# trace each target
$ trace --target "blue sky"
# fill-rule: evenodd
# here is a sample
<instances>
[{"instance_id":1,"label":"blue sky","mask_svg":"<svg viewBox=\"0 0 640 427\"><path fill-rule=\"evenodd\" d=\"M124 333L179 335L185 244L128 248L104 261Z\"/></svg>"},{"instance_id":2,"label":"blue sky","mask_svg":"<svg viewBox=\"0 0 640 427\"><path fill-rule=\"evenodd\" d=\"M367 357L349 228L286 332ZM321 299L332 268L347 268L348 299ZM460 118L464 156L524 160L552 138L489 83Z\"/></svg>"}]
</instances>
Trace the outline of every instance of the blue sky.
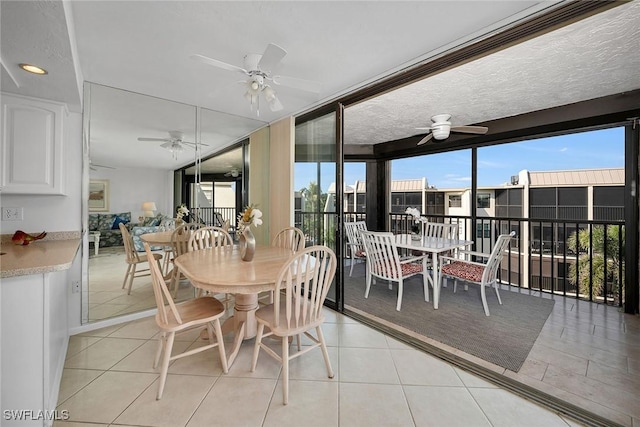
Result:
<instances>
[{"instance_id":1,"label":"blue sky","mask_svg":"<svg viewBox=\"0 0 640 427\"><path fill-rule=\"evenodd\" d=\"M624 127L614 128L533 140L482 148L478 149L478 186L499 185L510 180L511 176L524 169L531 171L543 171L600 168L615 168L624 167ZM440 189L467 187L471 185L471 150L461 151L402 159L392 161L392 180L427 178L428 184ZM312 181L318 181L314 163L296 164L295 171L295 189L298 190ZM345 184L352 184L357 180L365 180L365 167L363 163L345 163ZM324 192L335 179L335 168L331 165L323 165L321 172L321 185Z\"/></svg>"}]
</instances>

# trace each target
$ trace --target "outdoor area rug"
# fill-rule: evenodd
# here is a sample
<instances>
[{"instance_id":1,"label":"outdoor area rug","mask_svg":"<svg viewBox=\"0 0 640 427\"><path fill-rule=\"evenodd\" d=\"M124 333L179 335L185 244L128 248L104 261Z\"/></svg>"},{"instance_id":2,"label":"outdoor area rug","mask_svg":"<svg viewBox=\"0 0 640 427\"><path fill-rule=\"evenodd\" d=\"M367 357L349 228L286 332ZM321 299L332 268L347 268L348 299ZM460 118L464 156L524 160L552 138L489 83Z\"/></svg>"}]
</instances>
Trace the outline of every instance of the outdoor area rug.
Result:
<instances>
[{"instance_id":1,"label":"outdoor area rug","mask_svg":"<svg viewBox=\"0 0 640 427\"><path fill-rule=\"evenodd\" d=\"M364 298L365 288L364 267L362 264L355 266L352 278L345 274L345 305L353 307L480 358L494 364L516 372L520 369L553 308L554 300L529 295L527 290L516 290L510 291L503 289L500 293L503 305L499 305L493 289L487 289L487 300L491 316L485 316L480 295L480 289L478 285L469 284L469 290L464 292L464 282L458 281L457 293L453 294L453 281L448 281L448 287L442 287L438 311L433 308L433 289L430 288L430 303L425 302L421 275L415 276L405 281L401 311L395 311L397 296L397 283L393 283L393 290L389 290L388 282L379 280L373 284L368 298Z\"/></svg>"}]
</instances>

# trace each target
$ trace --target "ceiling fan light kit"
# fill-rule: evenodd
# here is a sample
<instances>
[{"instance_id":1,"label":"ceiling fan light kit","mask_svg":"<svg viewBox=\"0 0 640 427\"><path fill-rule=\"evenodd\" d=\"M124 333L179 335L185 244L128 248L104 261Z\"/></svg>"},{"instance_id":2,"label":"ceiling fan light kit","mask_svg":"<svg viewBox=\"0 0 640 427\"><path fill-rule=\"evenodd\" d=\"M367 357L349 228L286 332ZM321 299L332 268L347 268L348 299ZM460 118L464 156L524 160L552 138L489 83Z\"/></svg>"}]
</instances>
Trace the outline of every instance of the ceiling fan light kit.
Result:
<instances>
[{"instance_id":1,"label":"ceiling fan light kit","mask_svg":"<svg viewBox=\"0 0 640 427\"><path fill-rule=\"evenodd\" d=\"M438 114L431 117L433 123L430 127L422 128L415 128L419 130L426 130L428 131L427 135L420 140L417 145L422 145L432 140L445 140L450 136L450 132L466 133L471 134L486 134L489 128L482 126L451 126L451 122L449 120L452 116L449 114Z\"/></svg>"},{"instance_id":2,"label":"ceiling fan light kit","mask_svg":"<svg viewBox=\"0 0 640 427\"><path fill-rule=\"evenodd\" d=\"M246 91L244 96L250 104L252 110L256 105L256 115L260 115L259 106L260 94L262 93L271 111L279 111L283 109L283 105L278 98L275 90L270 86L269 81L276 85L287 85L294 88L314 92L319 92L320 83L291 77L273 75L272 71L280 62L287 53L283 48L270 42L263 54L248 54L244 56L244 68L198 54L191 55L192 59L229 71L241 72L249 77L246 82Z\"/></svg>"}]
</instances>

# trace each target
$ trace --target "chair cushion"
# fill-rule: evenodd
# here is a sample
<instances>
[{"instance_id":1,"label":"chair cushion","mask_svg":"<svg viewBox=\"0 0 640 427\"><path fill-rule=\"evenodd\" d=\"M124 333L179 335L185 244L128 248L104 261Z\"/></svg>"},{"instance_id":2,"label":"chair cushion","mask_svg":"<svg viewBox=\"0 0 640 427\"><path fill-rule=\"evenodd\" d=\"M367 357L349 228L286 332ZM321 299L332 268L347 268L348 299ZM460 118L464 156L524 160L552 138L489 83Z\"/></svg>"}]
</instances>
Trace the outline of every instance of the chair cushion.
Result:
<instances>
[{"instance_id":1,"label":"chair cushion","mask_svg":"<svg viewBox=\"0 0 640 427\"><path fill-rule=\"evenodd\" d=\"M401 268L403 276L413 275L414 274L421 273L423 269L422 267L423 267L421 263L404 263L406 264L401 264Z\"/></svg>"},{"instance_id":2,"label":"chair cushion","mask_svg":"<svg viewBox=\"0 0 640 427\"><path fill-rule=\"evenodd\" d=\"M466 280L476 282L481 282L483 273L485 268L482 266L471 264L461 261L456 261L452 263L444 266L443 266L441 270L443 274L457 277Z\"/></svg>"},{"instance_id":3,"label":"chair cushion","mask_svg":"<svg viewBox=\"0 0 640 427\"><path fill-rule=\"evenodd\" d=\"M421 273L423 269L421 263L403 263L405 264L401 264L400 263L402 276L405 277L412 275ZM383 274L385 276L391 276L391 274L390 273L385 271Z\"/></svg>"}]
</instances>

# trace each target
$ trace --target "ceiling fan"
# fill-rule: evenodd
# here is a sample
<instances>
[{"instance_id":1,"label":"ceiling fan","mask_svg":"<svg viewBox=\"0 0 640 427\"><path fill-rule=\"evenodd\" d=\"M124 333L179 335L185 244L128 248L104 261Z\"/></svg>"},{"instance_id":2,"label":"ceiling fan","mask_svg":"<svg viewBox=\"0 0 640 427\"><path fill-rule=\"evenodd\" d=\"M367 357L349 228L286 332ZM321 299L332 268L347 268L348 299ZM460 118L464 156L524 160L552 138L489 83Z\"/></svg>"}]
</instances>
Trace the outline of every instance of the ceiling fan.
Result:
<instances>
[{"instance_id":1,"label":"ceiling fan","mask_svg":"<svg viewBox=\"0 0 640 427\"><path fill-rule=\"evenodd\" d=\"M447 114L439 114L432 116L433 125L426 127L415 128L418 130L426 130L430 132L416 144L418 145L422 145L428 142L432 139L439 140L443 140L448 138L451 132L474 134L486 134L489 128L482 126L452 126L450 121L451 115Z\"/></svg>"},{"instance_id":2,"label":"ceiling fan","mask_svg":"<svg viewBox=\"0 0 640 427\"><path fill-rule=\"evenodd\" d=\"M197 145L196 143L183 140L183 133L179 131L169 131L169 138L151 138L139 137L137 141L153 141L166 142L160 146L169 150L172 154L175 159L177 159L178 155L183 151L185 147L195 150ZM200 143L199 146L209 146L206 144Z\"/></svg>"},{"instance_id":3,"label":"ceiling fan","mask_svg":"<svg viewBox=\"0 0 640 427\"><path fill-rule=\"evenodd\" d=\"M242 172L237 168L233 167L228 172L223 175L226 177L231 177L236 178L240 176Z\"/></svg>"},{"instance_id":4,"label":"ceiling fan","mask_svg":"<svg viewBox=\"0 0 640 427\"><path fill-rule=\"evenodd\" d=\"M249 78L244 83L246 90L244 97L251 103L251 109L255 104L257 113L259 117L259 108L260 94L262 94L271 111L281 111L283 106L270 83L286 86L310 92L318 93L320 89L320 83L302 79L277 75L273 75L273 71L287 53L284 49L270 42L262 54L248 54L244 56L244 68L198 54L191 55L192 59L229 71L244 73Z\"/></svg>"},{"instance_id":5,"label":"ceiling fan","mask_svg":"<svg viewBox=\"0 0 640 427\"><path fill-rule=\"evenodd\" d=\"M99 168L110 169L114 170L117 168L113 167L104 165L94 164L90 158L89 160L89 166L90 170L95 171L99 170L97 169Z\"/></svg>"}]
</instances>

